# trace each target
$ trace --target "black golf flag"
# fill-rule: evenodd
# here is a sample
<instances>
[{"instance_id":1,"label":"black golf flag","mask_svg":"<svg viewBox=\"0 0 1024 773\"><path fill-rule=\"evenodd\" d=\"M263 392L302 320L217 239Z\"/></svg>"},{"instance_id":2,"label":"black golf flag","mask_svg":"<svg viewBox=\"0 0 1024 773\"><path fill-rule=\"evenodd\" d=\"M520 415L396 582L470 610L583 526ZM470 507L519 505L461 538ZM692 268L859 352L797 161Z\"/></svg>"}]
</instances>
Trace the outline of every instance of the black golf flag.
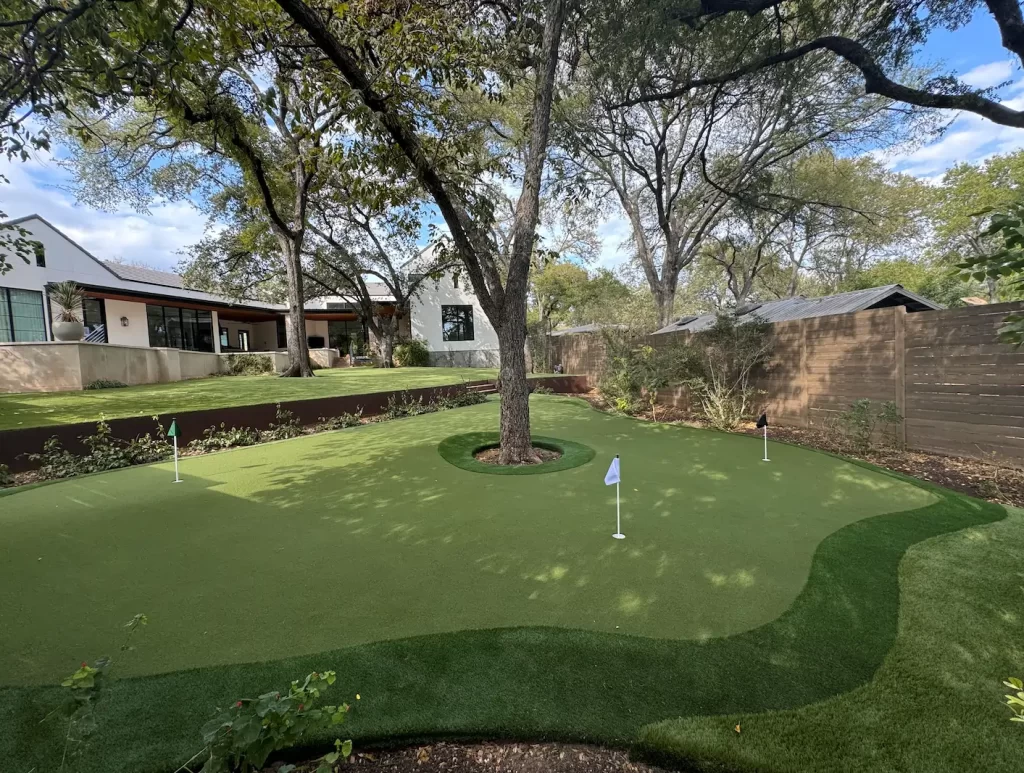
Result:
<instances>
[{"instance_id":1,"label":"black golf flag","mask_svg":"<svg viewBox=\"0 0 1024 773\"><path fill-rule=\"evenodd\" d=\"M768 421L766 413L762 413L758 420L757 419L756 427L760 429L760 428L764 428L768 426Z\"/></svg>"}]
</instances>

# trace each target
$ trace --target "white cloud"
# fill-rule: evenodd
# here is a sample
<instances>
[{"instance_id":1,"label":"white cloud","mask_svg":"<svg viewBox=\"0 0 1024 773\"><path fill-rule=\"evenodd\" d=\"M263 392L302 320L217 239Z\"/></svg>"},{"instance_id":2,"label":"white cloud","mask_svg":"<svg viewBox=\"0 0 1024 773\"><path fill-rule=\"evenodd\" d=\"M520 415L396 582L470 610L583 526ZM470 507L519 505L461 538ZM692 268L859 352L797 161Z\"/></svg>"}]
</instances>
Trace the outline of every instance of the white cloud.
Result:
<instances>
[{"instance_id":1,"label":"white cloud","mask_svg":"<svg viewBox=\"0 0 1024 773\"><path fill-rule=\"evenodd\" d=\"M962 81L973 87L982 89L996 86L1010 78L1013 66L1011 60L1004 60L977 66L960 76Z\"/></svg>"},{"instance_id":2,"label":"white cloud","mask_svg":"<svg viewBox=\"0 0 1024 773\"><path fill-rule=\"evenodd\" d=\"M10 219L36 213L46 219L98 258L104 260L119 258L142 262L160 269L172 270L182 256L177 253L200 240L204 232L205 217L186 202L165 203L152 206L150 214L140 214L127 209L111 212L98 211L76 203L73 196L61 188L69 179L68 174L47 155L25 162L0 160L0 173L8 179L9 184L0 184L0 208Z\"/></svg>"},{"instance_id":3,"label":"white cloud","mask_svg":"<svg viewBox=\"0 0 1024 773\"><path fill-rule=\"evenodd\" d=\"M631 226L625 218L619 215L614 215L607 219L598 226L597 235L603 245L597 262L599 267L616 270L631 259L627 242L631 235Z\"/></svg>"}]
</instances>

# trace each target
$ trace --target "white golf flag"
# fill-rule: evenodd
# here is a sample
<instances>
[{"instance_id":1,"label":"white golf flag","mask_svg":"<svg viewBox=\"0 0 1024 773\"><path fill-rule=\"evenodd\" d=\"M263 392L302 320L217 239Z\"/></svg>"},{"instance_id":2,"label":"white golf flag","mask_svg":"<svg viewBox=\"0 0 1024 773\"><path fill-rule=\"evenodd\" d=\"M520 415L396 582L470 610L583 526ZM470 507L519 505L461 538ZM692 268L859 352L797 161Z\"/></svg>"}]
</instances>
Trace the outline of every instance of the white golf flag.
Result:
<instances>
[{"instance_id":1,"label":"white golf flag","mask_svg":"<svg viewBox=\"0 0 1024 773\"><path fill-rule=\"evenodd\" d=\"M619 458L617 455L612 461L604 479L605 485L612 485L620 483L620 467Z\"/></svg>"}]
</instances>

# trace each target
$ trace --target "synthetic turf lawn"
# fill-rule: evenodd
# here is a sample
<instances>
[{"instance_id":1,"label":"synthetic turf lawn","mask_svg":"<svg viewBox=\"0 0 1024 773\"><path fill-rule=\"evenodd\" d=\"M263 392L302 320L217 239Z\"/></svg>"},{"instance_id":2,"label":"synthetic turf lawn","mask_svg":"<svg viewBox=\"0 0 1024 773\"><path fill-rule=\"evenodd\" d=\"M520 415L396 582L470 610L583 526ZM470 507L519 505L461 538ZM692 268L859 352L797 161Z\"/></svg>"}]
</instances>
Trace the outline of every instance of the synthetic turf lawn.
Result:
<instances>
[{"instance_id":1,"label":"synthetic turf lawn","mask_svg":"<svg viewBox=\"0 0 1024 773\"><path fill-rule=\"evenodd\" d=\"M392 369L352 368L319 370L312 379L283 379L272 375L221 377L112 389L51 393L25 393L0 395L0 430L95 421L102 417L115 418L283 401L339 396L435 386L495 378L496 369L454 368L408 368Z\"/></svg>"},{"instance_id":2,"label":"synthetic turf lawn","mask_svg":"<svg viewBox=\"0 0 1024 773\"><path fill-rule=\"evenodd\" d=\"M893 642L898 604L897 565L907 546L933 535L1002 517L1002 510L939 491L932 502L911 512L882 515L834 531L818 547L805 589L783 616L757 629L725 639L673 641L559 629L468 631L379 643L275 662L203 669L118 682L109 693L105 726L90 753L85 769L139 771L172 767L197 749L196 730L213 704L282 684L308 670L332 667L342 673L342 694L363 693L351 732L358 739L442 734L581 738L611 743L630 742L642 725L674 716L795 707L849 690L869 679ZM868 488L892 495L895 479L864 471L811 452L780 446L773 448L773 469L761 480L743 460L747 453L759 458L756 440L641 424L603 417L549 398L537 401L537 430L569 437L573 429L603 457L609 443L623 454L625 477L641 447L669 441L670 460L659 462L666 448L653 448L651 459L636 459L634 470L652 478L669 466L688 491L679 509L699 508L699 481L717 479L716 493L727 499L744 491L748 502L774 499L770 482L800 484L803 498L815 498L815 484L828 477L807 459L826 460L843 471L831 474L833 493L817 506L830 511L849 496L847 479L870 481ZM251 560L250 573L271 572L286 586L297 584L316 599L317 612L287 632L296 640L335 617L350 625L368 601L365 584L338 588L323 579L323 567L290 549L276 561ZM57 739L38 720L56 699L53 689L9 689L0 694L0 723L16 729L0 737L1 758L42 765ZM787 537L791 561L799 556L798 532L815 526L803 511L789 525L761 501L759 542L769 551ZM660 504L633 494L662 540L674 518L659 513L671 497L662 491ZM742 534L724 506L703 513L708 527L723 529L742 550ZM589 484L599 483L603 462L555 475L508 479L508 483L533 484L593 469ZM153 623L132 658L153 647L167 655L167 632ZM705 606L722 605L714 590L727 574L711 573L702 592ZM472 589L450 582L451 613L458 614ZM572 507L566 498L542 509L547 518L566 518ZM720 477L709 460L716 450L736 477ZM632 515L625 530L637 546L644 519ZM485 406L456 412L464 429L472 412L493 420ZM273 636L278 622L255 621L260 636ZM487 505L493 510L511 493L491 490ZM336 551L338 562L350 559L358 546L348 544ZM434 416L397 423L425 427ZM631 559L639 567L650 560L643 550ZM476 512L476 529L489 520L487 511ZM381 567L372 582L386 582L388 567ZM398 481L386 478L377 484L390 492ZM103 476L108 492L114 479L132 472ZM507 480L477 475L493 487ZM695 539L702 529L691 521L688 536ZM163 533L154 536L171 556ZM657 576L644 574L647 585L656 586ZM4 499L3 507L31 492ZM747 575L736 575L749 593ZM422 577L422 584L449 578Z\"/></svg>"},{"instance_id":3,"label":"synthetic turf lawn","mask_svg":"<svg viewBox=\"0 0 1024 773\"><path fill-rule=\"evenodd\" d=\"M945 535L911 547L900 565L900 619L897 641L873 679L861 688L820 703L789 711L675 719L645 727L640 735L642 753L694 771L799 771L803 773L910 773L965 772L1006 773L1021 770L1021 726L1008 720L1012 716L1002 697L1007 691L1002 682L1007 676L1024 676L1024 510L1015 510L1002 522Z\"/></svg>"},{"instance_id":4,"label":"synthetic turf lawn","mask_svg":"<svg viewBox=\"0 0 1024 773\"><path fill-rule=\"evenodd\" d=\"M590 462L596 456L593 449L580 443L563 439L531 434L534 447L556 451L561 455L557 458L540 464L524 465L503 465L481 462L475 458L476 452L499 446L500 436L498 432L472 432L448 437L438 444L438 451L444 459L455 466L467 471L481 474L504 475L520 475L545 474L570 469Z\"/></svg>"},{"instance_id":5,"label":"synthetic turf lawn","mask_svg":"<svg viewBox=\"0 0 1024 773\"><path fill-rule=\"evenodd\" d=\"M595 462L551 475L495 476L463 471L442 460L437 445L449 435L496 426L498 402L181 461L182 484L173 484L170 463L44 486L0 499L0 619L21 622L0 627L0 685L54 681L85 654L103 652L122 622L143 611L153 620L145 634L159 643L134 652L125 672L132 675L291 656L387 639L471 629L547 625L666 638L707 639L741 632L769 622L786 610L803 587L814 550L827 535L866 516L927 505L935 498L909 484L842 461L792 446L777 446L768 465L751 439L684 428L657 426L599 413L568 397L533 399L535 433L579 441L598 453ZM615 452L622 454L624 543L609 539L615 525L615 489L603 486L604 471Z\"/></svg>"}]
</instances>

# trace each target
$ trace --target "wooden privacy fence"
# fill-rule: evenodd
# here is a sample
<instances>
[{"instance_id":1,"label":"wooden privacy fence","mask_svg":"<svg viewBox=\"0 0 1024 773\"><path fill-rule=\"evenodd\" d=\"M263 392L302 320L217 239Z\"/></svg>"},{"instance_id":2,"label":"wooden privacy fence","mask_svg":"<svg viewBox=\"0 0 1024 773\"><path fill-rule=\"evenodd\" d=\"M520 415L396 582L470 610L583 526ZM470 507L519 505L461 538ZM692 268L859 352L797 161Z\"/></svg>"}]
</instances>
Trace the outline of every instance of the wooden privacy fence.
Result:
<instances>
[{"instance_id":1,"label":"wooden privacy fence","mask_svg":"<svg viewBox=\"0 0 1024 773\"><path fill-rule=\"evenodd\" d=\"M775 423L821 429L857 400L867 398L878 405L892 400L905 418L899 437L908 448L950 455L980 457L1024 467L1024 352L998 342L995 334L1007 313L1024 310L1024 303L1016 303L911 313L902 306L841 315L776 323L772 325L775 345L772 358L756 385L765 392L764 405ZM567 373L585 374L596 384L605 363L605 347L601 335L591 334L556 338L555 353ZM685 388L665 389L659 398L666 403L687 408ZM649 337L652 345L668 345L686 332Z\"/></svg>"}]
</instances>

